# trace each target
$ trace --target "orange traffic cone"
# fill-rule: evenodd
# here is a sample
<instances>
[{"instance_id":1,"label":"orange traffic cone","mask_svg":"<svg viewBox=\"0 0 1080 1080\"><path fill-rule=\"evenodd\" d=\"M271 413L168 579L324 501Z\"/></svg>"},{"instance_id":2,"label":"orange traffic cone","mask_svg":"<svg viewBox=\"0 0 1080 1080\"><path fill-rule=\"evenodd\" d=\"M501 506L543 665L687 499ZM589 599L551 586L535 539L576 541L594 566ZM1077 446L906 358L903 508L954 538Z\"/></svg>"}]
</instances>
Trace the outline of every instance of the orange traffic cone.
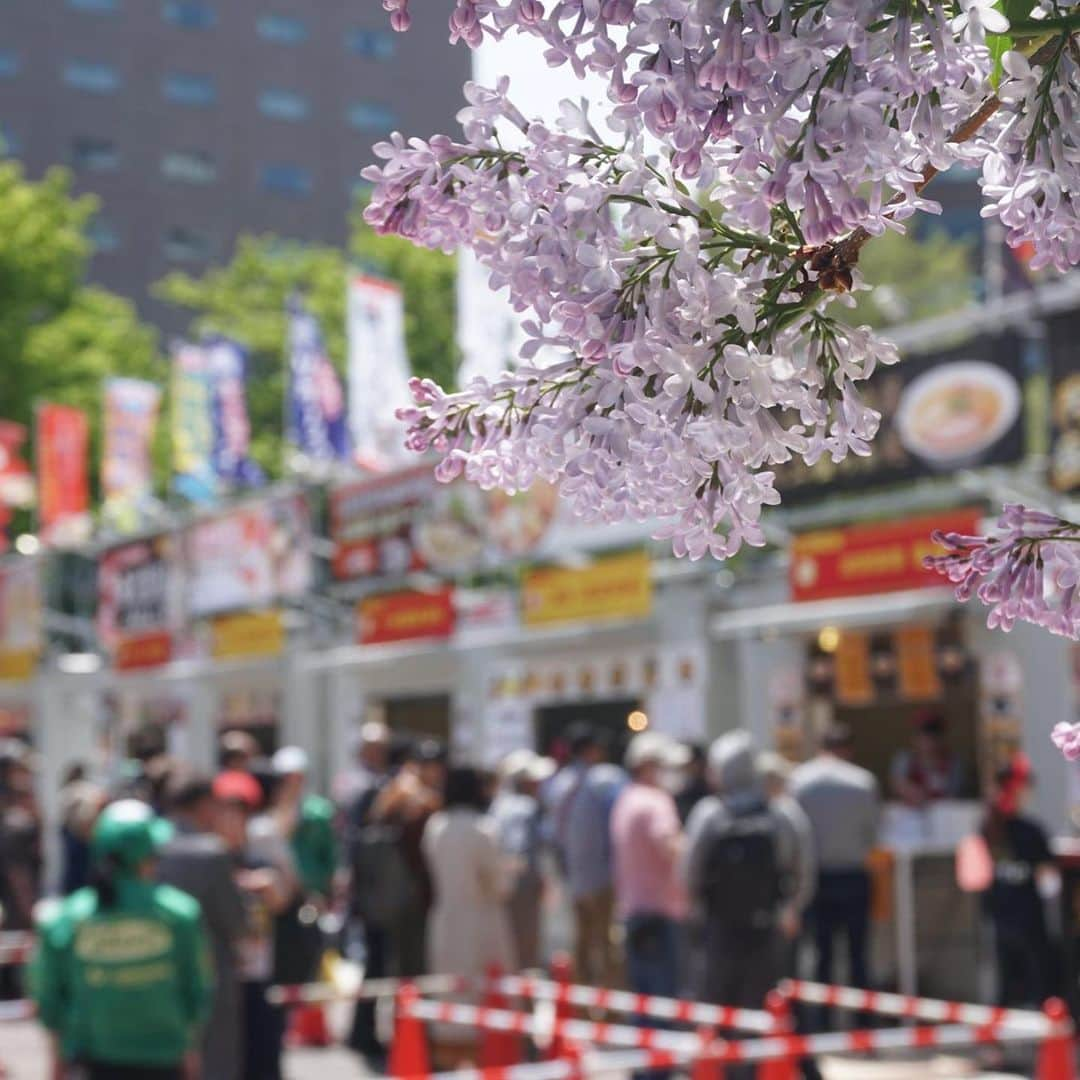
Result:
<instances>
[{"instance_id":1,"label":"orange traffic cone","mask_svg":"<svg viewBox=\"0 0 1080 1080\"><path fill-rule=\"evenodd\" d=\"M1038 1080L1076 1080L1077 1076L1072 1024L1066 1004L1060 998L1051 998L1044 1004L1043 1013L1056 1030L1040 1045L1036 1075Z\"/></svg>"},{"instance_id":2,"label":"orange traffic cone","mask_svg":"<svg viewBox=\"0 0 1080 1080\"><path fill-rule=\"evenodd\" d=\"M773 1034L778 1035L789 1034L793 1028L790 1005L787 997L773 989L766 998L766 1009L773 1018ZM796 1080L799 1070L796 1062L792 1057L778 1060L762 1062L758 1069L758 1080Z\"/></svg>"},{"instance_id":3,"label":"orange traffic cone","mask_svg":"<svg viewBox=\"0 0 1080 1080\"><path fill-rule=\"evenodd\" d=\"M569 1051L568 1044L557 1029L558 1023L572 1016L572 1009L569 999L568 988L571 982L572 964L568 954L558 953L551 959L550 974L552 980L559 984L554 1004L554 1015L556 1030L551 1042L543 1056L545 1060L559 1060L565 1058Z\"/></svg>"},{"instance_id":4,"label":"orange traffic cone","mask_svg":"<svg viewBox=\"0 0 1080 1080\"><path fill-rule=\"evenodd\" d=\"M293 1010L290 1019L287 1041L292 1045L316 1047L330 1046L333 1040L327 1024L324 1008L319 1003L297 1007Z\"/></svg>"},{"instance_id":5,"label":"orange traffic cone","mask_svg":"<svg viewBox=\"0 0 1080 1080\"><path fill-rule=\"evenodd\" d=\"M487 1028L481 1033L478 1059L481 1068L499 1068L519 1064L523 1061L521 1040L519 1036L512 1032ZM498 965L491 965L487 970L488 987L484 997L484 1008L503 1010L507 1008L507 998L497 985L502 973Z\"/></svg>"},{"instance_id":6,"label":"orange traffic cone","mask_svg":"<svg viewBox=\"0 0 1080 1080\"><path fill-rule=\"evenodd\" d=\"M415 986L406 984L400 988L396 997L394 1031L387 1067L387 1075L393 1077L419 1077L431 1074L431 1065L423 1022L413 1014L412 1007L419 998L419 994Z\"/></svg>"}]
</instances>

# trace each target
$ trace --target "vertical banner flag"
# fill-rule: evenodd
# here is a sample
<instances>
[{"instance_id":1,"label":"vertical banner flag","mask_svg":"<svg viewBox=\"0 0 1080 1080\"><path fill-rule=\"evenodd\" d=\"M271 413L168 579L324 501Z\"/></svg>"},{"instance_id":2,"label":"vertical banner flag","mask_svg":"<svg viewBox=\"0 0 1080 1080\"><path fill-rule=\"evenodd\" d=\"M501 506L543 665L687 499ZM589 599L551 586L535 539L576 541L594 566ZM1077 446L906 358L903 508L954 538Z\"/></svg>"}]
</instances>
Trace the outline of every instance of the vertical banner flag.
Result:
<instances>
[{"instance_id":1,"label":"vertical banner flag","mask_svg":"<svg viewBox=\"0 0 1080 1080\"><path fill-rule=\"evenodd\" d=\"M329 463L346 460L349 447L345 398L338 375L327 353L318 320L295 297L289 304L289 365L286 409L287 441L300 459L309 463Z\"/></svg>"},{"instance_id":2,"label":"vertical banner flag","mask_svg":"<svg viewBox=\"0 0 1080 1080\"><path fill-rule=\"evenodd\" d=\"M130 378L110 378L105 383L104 445L102 463L102 492L106 508L124 507L136 509L153 495L151 448L161 397L160 389L152 383Z\"/></svg>"},{"instance_id":3,"label":"vertical banner flag","mask_svg":"<svg viewBox=\"0 0 1080 1080\"><path fill-rule=\"evenodd\" d=\"M412 404L409 388L410 370L404 336L404 300L401 288L395 283L355 272L349 276L347 303L349 398L350 427L356 458L362 464L377 468L399 461L404 457L404 425L396 419L396 409Z\"/></svg>"},{"instance_id":4,"label":"vertical banner flag","mask_svg":"<svg viewBox=\"0 0 1080 1080\"><path fill-rule=\"evenodd\" d=\"M89 496L88 469L89 427L86 414L77 408L45 402L37 408L37 460L39 479L39 518L41 531L46 542L78 542L89 534Z\"/></svg>"},{"instance_id":5,"label":"vertical banner flag","mask_svg":"<svg viewBox=\"0 0 1080 1080\"><path fill-rule=\"evenodd\" d=\"M22 454L22 449L28 434L26 425L0 419L0 506L22 508L31 505L34 500L34 482L31 470Z\"/></svg>"},{"instance_id":6,"label":"vertical banner flag","mask_svg":"<svg viewBox=\"0 0 1080 1080\"><path fill-rule=\"evenodd\" d=\"M208 339L204 348L212 385L214 438L213 468L219 483L230 489L261 486L265 481L265 475L257 463L250 457L251 429L246 397L248 354L238 342L222 337Z\"/></svg>"},{"instance_id":7,"label":"vertical banner flag","mask_svg":"<svg viewBox=\"0 0 1080 1080\"><path fill-rule=\"evenodd\" d=\"M174 347L172 362L172 407L173 487L177 494L193 503L212 502L217 493L217 480L214 468L215 430L214 421L214 386L206 351L200 346L181 341Z\"/></svg>"}]
</instances>

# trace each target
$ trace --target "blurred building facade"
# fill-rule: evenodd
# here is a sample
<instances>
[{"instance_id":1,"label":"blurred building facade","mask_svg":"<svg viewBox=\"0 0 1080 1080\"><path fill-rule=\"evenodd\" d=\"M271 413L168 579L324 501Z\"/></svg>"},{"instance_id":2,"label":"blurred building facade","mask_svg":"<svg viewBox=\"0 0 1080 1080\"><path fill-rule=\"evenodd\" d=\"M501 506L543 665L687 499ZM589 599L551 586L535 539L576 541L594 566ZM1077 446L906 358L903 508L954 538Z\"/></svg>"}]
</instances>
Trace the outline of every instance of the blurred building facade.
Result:
<instances>
[{"instance_id":1,"label":"blurred building facade","mask_svg":"<svg viewBox=\"0 0 1080 1080\"><path fill-rule=\"evenodd\" d=\"M395 129L423 134L453 130L470 61L467 49L449 47L442 13L419 13L409 35L393 34L380 4L301 0L46 0L4 4L0 38L0 133L9 153L22 160L33 178L55 164L71 168L78 192L93 192L102 202L90 232L96 248L91 278L135 301L143 314L168 330L179 328L179 313L150 297L151 285L172 269L196 272L229 258L239 234L273 233L286 239L342 244L360 170L372 160L371 145Z\"/></svg>"}]
</instances>

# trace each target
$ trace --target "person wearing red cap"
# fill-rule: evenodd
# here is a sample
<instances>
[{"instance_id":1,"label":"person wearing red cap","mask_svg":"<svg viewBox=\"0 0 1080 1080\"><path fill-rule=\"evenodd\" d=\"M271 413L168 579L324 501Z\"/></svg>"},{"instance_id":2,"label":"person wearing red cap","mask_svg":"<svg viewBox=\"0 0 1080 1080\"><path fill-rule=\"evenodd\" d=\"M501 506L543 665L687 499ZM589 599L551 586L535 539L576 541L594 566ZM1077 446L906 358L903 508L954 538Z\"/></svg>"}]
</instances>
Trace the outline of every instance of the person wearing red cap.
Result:
<instances>
[{"instance_id":1,"label":"person wearing red cap","mask_svg":"<svg viewBox=\"0 0 1080 1080\"><path fill-rule=\"evenodd\" d=\"M213 782L213 794L219 805L218 831L233 861L236 881L243 898L246 914L246 930L237 950L237 972L243 1003L243 1067L239 1076L246 1080L278 1080L281 1075L281 1052L284 1034L284 1019L281 1009L266 1002L266 990L272 980L274 918L288 907L293 895L293 880L248 842L249 819L261 809L263 797L261 785L250 773L240 770L228 770L219 774Z\"/></svg>"},{"instance_id":2,"label":"person wearing red cap","mask_svg":"<svg viewBox=\"0 0 1080 1080\"><path fill-rule=\"evenodd\" d=\"M1045 917L1042 891L1053 888L1057 873L1046 833L1040 823L1022 812L1033 780L1030 763L1025 754L1017 753L996 775L981 832L992 861L993 872L984 895L984 903L995 929L999 1003L1004 1006L1039 1006L1052 990L1050 976L1052 955Z\"/></svg>"}]
</instances>

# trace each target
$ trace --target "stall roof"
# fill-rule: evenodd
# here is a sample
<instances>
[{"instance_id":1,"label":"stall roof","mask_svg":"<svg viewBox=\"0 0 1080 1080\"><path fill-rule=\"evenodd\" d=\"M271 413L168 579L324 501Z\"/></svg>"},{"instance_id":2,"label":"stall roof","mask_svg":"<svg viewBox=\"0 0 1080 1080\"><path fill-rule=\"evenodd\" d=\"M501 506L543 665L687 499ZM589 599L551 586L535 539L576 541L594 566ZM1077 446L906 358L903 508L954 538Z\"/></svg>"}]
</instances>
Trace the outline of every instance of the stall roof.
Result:
<instances>
[{"instance_id":1,"label":"stall roof","mask_svg":"<svg viewBox=\"0 0 1080 1080\"><path fill-rule=\"evenodd\" d=\"M956 605L953 589L947 587L910 590L892 593L816 601L779 603L751 608L727 610L714 616L710 624L711 637L718 639L746 638L769 634L793 634L814 632L825 626L869 627L895 624L945 612Z\"/></svg>"}]
</instances>

